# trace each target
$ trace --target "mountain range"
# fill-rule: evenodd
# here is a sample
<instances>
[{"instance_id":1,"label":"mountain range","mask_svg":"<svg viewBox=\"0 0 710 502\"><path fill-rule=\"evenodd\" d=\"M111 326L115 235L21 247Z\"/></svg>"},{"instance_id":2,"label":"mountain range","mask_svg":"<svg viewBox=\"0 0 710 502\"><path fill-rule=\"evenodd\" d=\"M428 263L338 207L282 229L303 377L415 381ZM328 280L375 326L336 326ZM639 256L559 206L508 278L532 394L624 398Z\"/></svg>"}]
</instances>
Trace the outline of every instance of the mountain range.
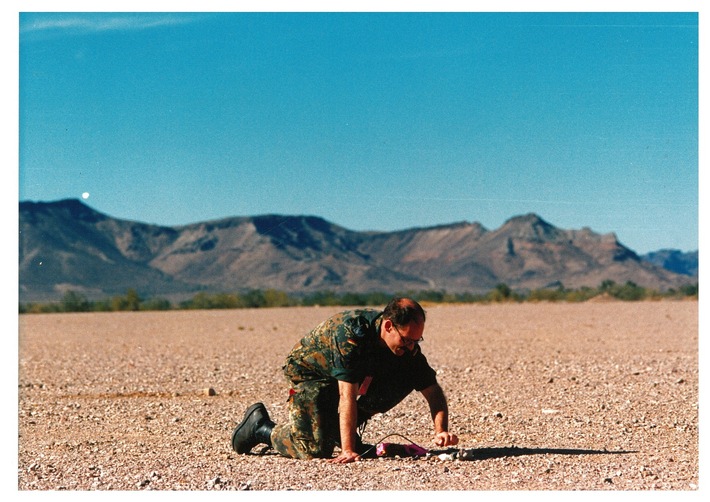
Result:
<instances>
[{"instance_id":1,"label":"mountain range","mask_svg":"<svg viewBox=\"0 0 710 502\"><path fill-rule=\"evenodd\" d=\"M254 289L275 289L295 294L322 291L346 292L443 290L449 292L485 293L501 283L520 291L549 287L597 287L606 279L622 284L628 281L661 291L697 282L697 251L694 256L668 249L643 257L621 244L613 233L599 235L588 228L566 230L555 227L534 213L513 217L496 230L488 230L478 223L463 222L389 232L349 230L315 216L271 215L232 217L180 226L162 226L114 218L97 211L76 198L50 202L19 202L19 297L21 302L58 301L66 291L76 291L94 300L124 293L131 287L144 297L184 298L199 292L238 292Z\"/></svg>"}]
</instances>

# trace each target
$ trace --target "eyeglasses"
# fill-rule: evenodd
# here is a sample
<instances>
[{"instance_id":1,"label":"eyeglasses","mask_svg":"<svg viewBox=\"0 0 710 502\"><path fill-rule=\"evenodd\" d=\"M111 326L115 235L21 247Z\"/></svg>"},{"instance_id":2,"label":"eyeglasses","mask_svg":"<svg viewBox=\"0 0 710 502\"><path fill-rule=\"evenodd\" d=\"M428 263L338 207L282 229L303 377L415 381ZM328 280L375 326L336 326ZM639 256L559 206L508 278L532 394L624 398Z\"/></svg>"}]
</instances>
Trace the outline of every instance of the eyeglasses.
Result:
<instances>
[{"instance_id":1,"label":"eyeglasses","mask_svg":"<svg viewBox=\"0 0 710 502\"><path fill-rule=\"evenodd\" d=\"M396 325L392 324L395 330L398 334L401 341L409 350L413 350L417 346L424 340L423 336L417 340L413 340L408 338L403 337L401 333L398 329Z\"/></svg>"}]
</instances>

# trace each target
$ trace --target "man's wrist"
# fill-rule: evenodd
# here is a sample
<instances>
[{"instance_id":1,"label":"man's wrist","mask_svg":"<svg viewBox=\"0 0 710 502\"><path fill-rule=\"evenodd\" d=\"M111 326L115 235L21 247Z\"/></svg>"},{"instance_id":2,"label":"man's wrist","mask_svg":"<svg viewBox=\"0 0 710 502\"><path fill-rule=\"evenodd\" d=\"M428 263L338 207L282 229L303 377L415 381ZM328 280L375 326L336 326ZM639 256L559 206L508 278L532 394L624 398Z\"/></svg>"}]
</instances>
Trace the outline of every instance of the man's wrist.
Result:
<instances>
[{"instance_id":1,"label":"man's wrist","mask_svg":"<svg viewBox=\"0 0 710 502\"><path fill-rule=\"evenodd\" d=\"M352 439L348 439L350 440L344 441L342 442L341 449L343 451L355 451L355 441Z\"/></svg>"}]
</instances>

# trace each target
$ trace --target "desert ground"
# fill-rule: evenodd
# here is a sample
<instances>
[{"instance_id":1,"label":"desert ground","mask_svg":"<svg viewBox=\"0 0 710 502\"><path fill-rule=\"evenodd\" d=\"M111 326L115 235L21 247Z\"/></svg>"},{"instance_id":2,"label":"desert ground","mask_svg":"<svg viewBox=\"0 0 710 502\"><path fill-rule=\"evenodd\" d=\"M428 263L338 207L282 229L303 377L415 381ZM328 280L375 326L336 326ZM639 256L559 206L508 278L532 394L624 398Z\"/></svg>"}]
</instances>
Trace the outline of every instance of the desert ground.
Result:
<instances>
[{"instance_id":1,"label":"desert ground","mask_svg":"<svg viewBox=\"0 0 710 502\"><path fill-rule=\"evenodd\" d=\"M322 460L292 460L258 446L250 455L233 453L229 437L250 404L262 400L276 423L285 420L288 386L280 371L286 354L302 335L341 307L327 307L239 310L21 315L19 319L18 372L18 491L77 490L149 490L172 491L219 490L468 491L579 490L699 492L698 385L698 303L694 301L657 301L425 306L428 314L423 349L449 399L451 431L461 438L455 449L438 450L431 442L433 429L424 398L416 393L388 413L372 418L363 434L364 442L382 441L401 443L414 442L431 450L429 455L416 458L366 459L353 464L335 465Z\"/></svg>"}]
</instances>

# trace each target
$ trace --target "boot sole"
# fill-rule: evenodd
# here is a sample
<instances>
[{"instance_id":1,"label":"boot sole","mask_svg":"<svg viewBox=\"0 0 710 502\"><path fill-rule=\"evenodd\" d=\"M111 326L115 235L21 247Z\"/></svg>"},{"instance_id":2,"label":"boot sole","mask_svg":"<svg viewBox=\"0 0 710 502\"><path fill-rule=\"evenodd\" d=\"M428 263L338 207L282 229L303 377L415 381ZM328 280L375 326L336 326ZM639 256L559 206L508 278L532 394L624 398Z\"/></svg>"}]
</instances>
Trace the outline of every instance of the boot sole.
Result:
<instances>
[{"instance_id":1,"label":"boot sole","mask_svg":"<svg viewBox=\"0 0 710 502\"><path fill-rule=\"evenodd\" d=\"M260 402L252 405L246 410L244 417L242 421L235 429L232 434L231 439L231 443L233 451L238 451L234 442L236 436L242 428L246 423L253 412L262 407L265 409L264 404Z\"/></svg>"}]
</instances>

